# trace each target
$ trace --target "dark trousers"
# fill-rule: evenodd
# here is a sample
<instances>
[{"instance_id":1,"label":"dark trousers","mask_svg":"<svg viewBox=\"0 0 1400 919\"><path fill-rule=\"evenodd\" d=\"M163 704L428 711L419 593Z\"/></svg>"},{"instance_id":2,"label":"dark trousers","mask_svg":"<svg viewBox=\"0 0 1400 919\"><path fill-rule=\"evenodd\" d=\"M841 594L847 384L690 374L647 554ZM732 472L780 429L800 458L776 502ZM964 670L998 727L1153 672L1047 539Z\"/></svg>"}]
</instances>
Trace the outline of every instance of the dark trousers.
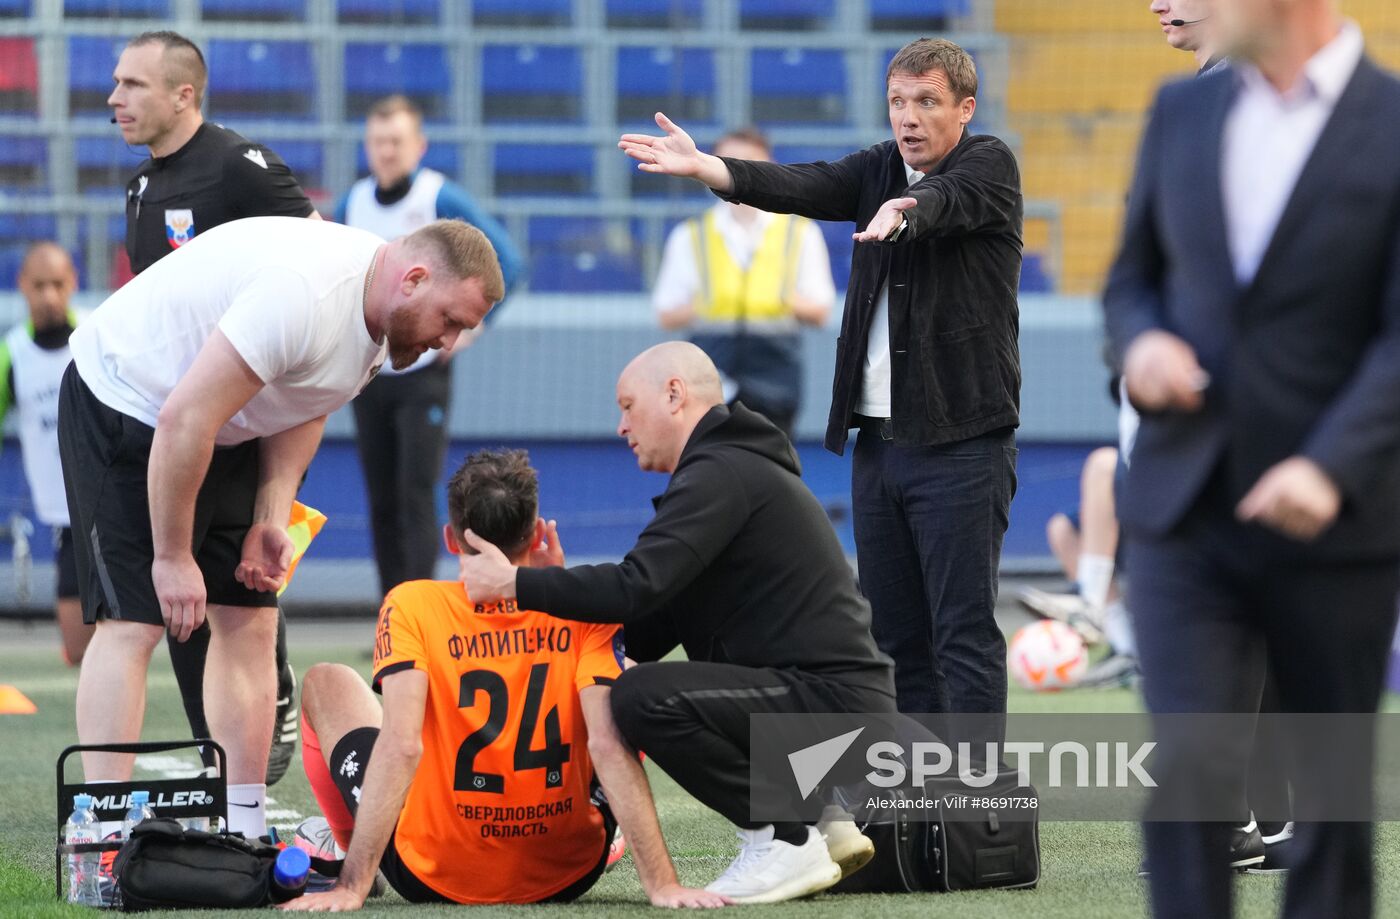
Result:
<instances>
[{"instance_id":1,"label":"dark trousers","mask_svg":"<svg viewBox=\"0 0 1400 919\"><path fill-rule=\"evenodd\" d=\"M739 827L754 829L758 824L750 818L751 772L750 715L761 714L859 713L890 714L894 702L886 695L787 670L754 668L722 663L676 661L642 664L623 672L612 687L611 706L619 731L632 747L644 753L689 794ZM775 780L775 789L753 792L785 794Z\"/></svg>"},{"instance_id":2,"label":"dark trousers","mask_svg":"<svg viewBox=\"0 0 1400 919\"><path fill-rule=\"evenodd\" d=\"M902 446L886 439L879 423L867 422L858 434L853 461L853 519L861 588L872 606L873 634L881 650L893 658L899 711L907 713L988 713L991 736L965 740L1002 740L1007 689L1005 640L994 619L1000 555L1016 485L1014 435L1009 430L941 446Z\"/></svg>"},{"instance_id":3,"label":"dark trousers","mask_svg":"<svg viewBox=\"0 0 1400 919\"><path fill-rule=\"evenodd\" d=\"M1229 500L1207 497L1169 536L1152 539L1130 536L1127 549L1133 574L1129 598L1135 617L1147 705L1152 713L1258 712L1264 667L1271 673L1282 712L1365 713L1377 711L1395 623L1400 559L1348 562L1311 559L1260 528L1236 523ZM1373 906L1372 826L1364 821L1298 824L1283 911L1285 917L1369 917ZM1231 823L1145 822L1144 832L1154 914L1157 918L1230 916L1233 880L1226 859ZM1187 730L1172 729L1161 719L1157 734L1161 786L1223 789L1231 796L1246 779L1253 737L1214 738L1207 749ZM1373 780L1371 755L1336 756L1328 744L1297 742L1286 736L1296 811L1307 815L1331 791L1342 787L1369 796Z\"/></svg>"},{"instance_id":4,"label":"dark trousers","mask_svg":"<svg viewBox=\"0 0 1400 919\"><path fill-rule=\"evenodd\" d=\"M437 489L445 455L451 381L450 364L431 364L423 369L399 376L377 376L352 402L357 431L356 439L370 505L372 538L382 595L404 581L432 578L442 543L436 509Z\"/></svg>"}]
</instances>

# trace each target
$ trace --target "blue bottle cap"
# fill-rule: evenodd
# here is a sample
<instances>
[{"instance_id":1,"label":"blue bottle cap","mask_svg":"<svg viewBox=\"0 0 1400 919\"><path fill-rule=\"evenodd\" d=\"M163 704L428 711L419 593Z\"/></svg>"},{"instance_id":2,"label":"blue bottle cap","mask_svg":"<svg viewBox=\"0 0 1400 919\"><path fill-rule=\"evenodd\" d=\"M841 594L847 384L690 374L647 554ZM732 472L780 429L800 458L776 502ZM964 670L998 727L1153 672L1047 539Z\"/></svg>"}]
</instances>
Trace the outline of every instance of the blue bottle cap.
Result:
<instances>
[{"instance_id":1,"label":"blue bottle cap","mask_svg":"<svg viewBox=\"0 0 1400 919\"><path fill-rule=\"evenodd\" d=\"M136 790L131 793L130 799L133 806L146 805L149 801L149 792L145 790Z\"/></svg>"},{"instance_id":2,"label":"blue bottle cap","mask_svg":"<svg viewBox=\"0 0 1400 919\"><path fill-rule=\"evenodd\" d=\"M74 803L75 809L90 809L93 804L93 799L91 795L87 794L77 794L74 798Z\"/></svg>"},{"instance_id":3,"label":"blue bottle cap","mask_svg":"<svg viewBox=\"0 0 1400 919\"><path fill-rule=\"evenodd\" d=\"M305 881L310 869L310 856L304 850L294 847L290 847L280 851L274 863L273 870L274 879L279 886L286 888L298 887Z\"/></svg>"}]
</instances>

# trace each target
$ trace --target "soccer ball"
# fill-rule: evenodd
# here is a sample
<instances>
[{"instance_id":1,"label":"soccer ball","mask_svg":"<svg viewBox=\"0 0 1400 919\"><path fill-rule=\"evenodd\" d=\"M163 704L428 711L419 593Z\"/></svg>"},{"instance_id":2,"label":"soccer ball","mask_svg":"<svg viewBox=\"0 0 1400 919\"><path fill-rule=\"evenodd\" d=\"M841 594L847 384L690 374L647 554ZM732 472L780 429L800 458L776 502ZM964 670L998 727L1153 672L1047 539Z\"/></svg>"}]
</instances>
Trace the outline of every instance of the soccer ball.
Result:
<instances>
[{"instance_id":1,"label":"soccer ball","mask_svg":"<svg viewBox=\"0 0 1400 919\"><path fill-rule=\"evenodd\" d=\"M1057 620L1043 620L1021 627L1012 638L1009 649L1009 668L1012 676L1023 687L1036 691L1052 691L1075 685L1087 668L1088 656L1082 637L1070 626Z\"/></svg>"}]
</instances>

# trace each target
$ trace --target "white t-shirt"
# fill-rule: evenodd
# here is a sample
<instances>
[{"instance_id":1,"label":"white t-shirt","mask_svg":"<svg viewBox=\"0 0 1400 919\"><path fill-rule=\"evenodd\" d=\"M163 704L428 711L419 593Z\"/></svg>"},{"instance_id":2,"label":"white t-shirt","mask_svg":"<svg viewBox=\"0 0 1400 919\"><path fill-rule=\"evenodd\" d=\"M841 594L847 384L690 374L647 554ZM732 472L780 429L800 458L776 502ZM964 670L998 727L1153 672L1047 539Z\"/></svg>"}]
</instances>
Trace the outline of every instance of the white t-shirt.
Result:
<instances>
[{"instance_id":1,"label":"white t-shirt","mask_svg":"<svg viewBox=\"0 0 1400 919\"><path fill-rule=\"evenodd\" d=\"M215 443L221 447L279 433L342 407L360 391L386 356L388 345L371 339L363 314L363 285L371 260L384 241L370 232L327 222L283 217L258 217L229 222L200 234L116 291L73 334L69 343L81 378L103 404L155 427L158 413L216 327L222 332L265 386L219 430Z\"/></svg>"},{"instance_id":2,"label":"white t-shirt","mask_svg":"<svg viewBox=\"0 0 1400 919\"><path fill-rule=\"evenodd\" d=\"M653 305L658 313L692 305L702 289L701 268L696 262L691 222L686 221L673 228L666 242L652 295ZM822 233L815 223L808 221L802 239L795 285L796 292L804 299L831 304L835 298L829 255ZM738 266L747 270L773 216L760 210L752 222L746 224L735 219L731 205L722 203L714 206L717 229L730 256Z\"/></svg>"},{"instance_id":3,"label":"white t-shirt","mask_svg":"<svg viewBox=\"0 0 1400 919\"><path fill-rule=\"evenodd\" d=\"M862 379L862 389L856 409L857 414L878 418L888 418L892 416L888 283L881 285L874 314L868 334L868 343ZM910 186L922 179L925 175L904 164Z\"/></svg>"}]
</instances>

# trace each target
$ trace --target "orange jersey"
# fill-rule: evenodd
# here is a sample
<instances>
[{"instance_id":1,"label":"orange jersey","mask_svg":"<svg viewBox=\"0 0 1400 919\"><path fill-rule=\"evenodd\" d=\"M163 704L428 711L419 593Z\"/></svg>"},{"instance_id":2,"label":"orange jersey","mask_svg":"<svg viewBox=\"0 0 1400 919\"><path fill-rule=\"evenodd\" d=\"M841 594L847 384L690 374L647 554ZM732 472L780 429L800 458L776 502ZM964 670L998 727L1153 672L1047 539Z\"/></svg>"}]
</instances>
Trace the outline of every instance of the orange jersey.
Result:
<instances>
[{"instance_id":1,"label":"orange jersey","mask_svg":"<svg viewBox=\"0 0 1400 919\"><path fill-rule=\"evenodd\" d=\"M424 581L405 582L388 594L378 620L372 681L377 691L383 677L409 668L427 672L430 681L422 732L423 754L396 828L395 845L404 864L430 888L461 903L527 902L549 897L583 877L597 864L605 848L603 819L589 799L593 774L578 690L619 676L623 654L620 627L561 621L538 612L517 610L513 601L487 605L472 604L460 582Z\"/></svg>"}]
</instances>

